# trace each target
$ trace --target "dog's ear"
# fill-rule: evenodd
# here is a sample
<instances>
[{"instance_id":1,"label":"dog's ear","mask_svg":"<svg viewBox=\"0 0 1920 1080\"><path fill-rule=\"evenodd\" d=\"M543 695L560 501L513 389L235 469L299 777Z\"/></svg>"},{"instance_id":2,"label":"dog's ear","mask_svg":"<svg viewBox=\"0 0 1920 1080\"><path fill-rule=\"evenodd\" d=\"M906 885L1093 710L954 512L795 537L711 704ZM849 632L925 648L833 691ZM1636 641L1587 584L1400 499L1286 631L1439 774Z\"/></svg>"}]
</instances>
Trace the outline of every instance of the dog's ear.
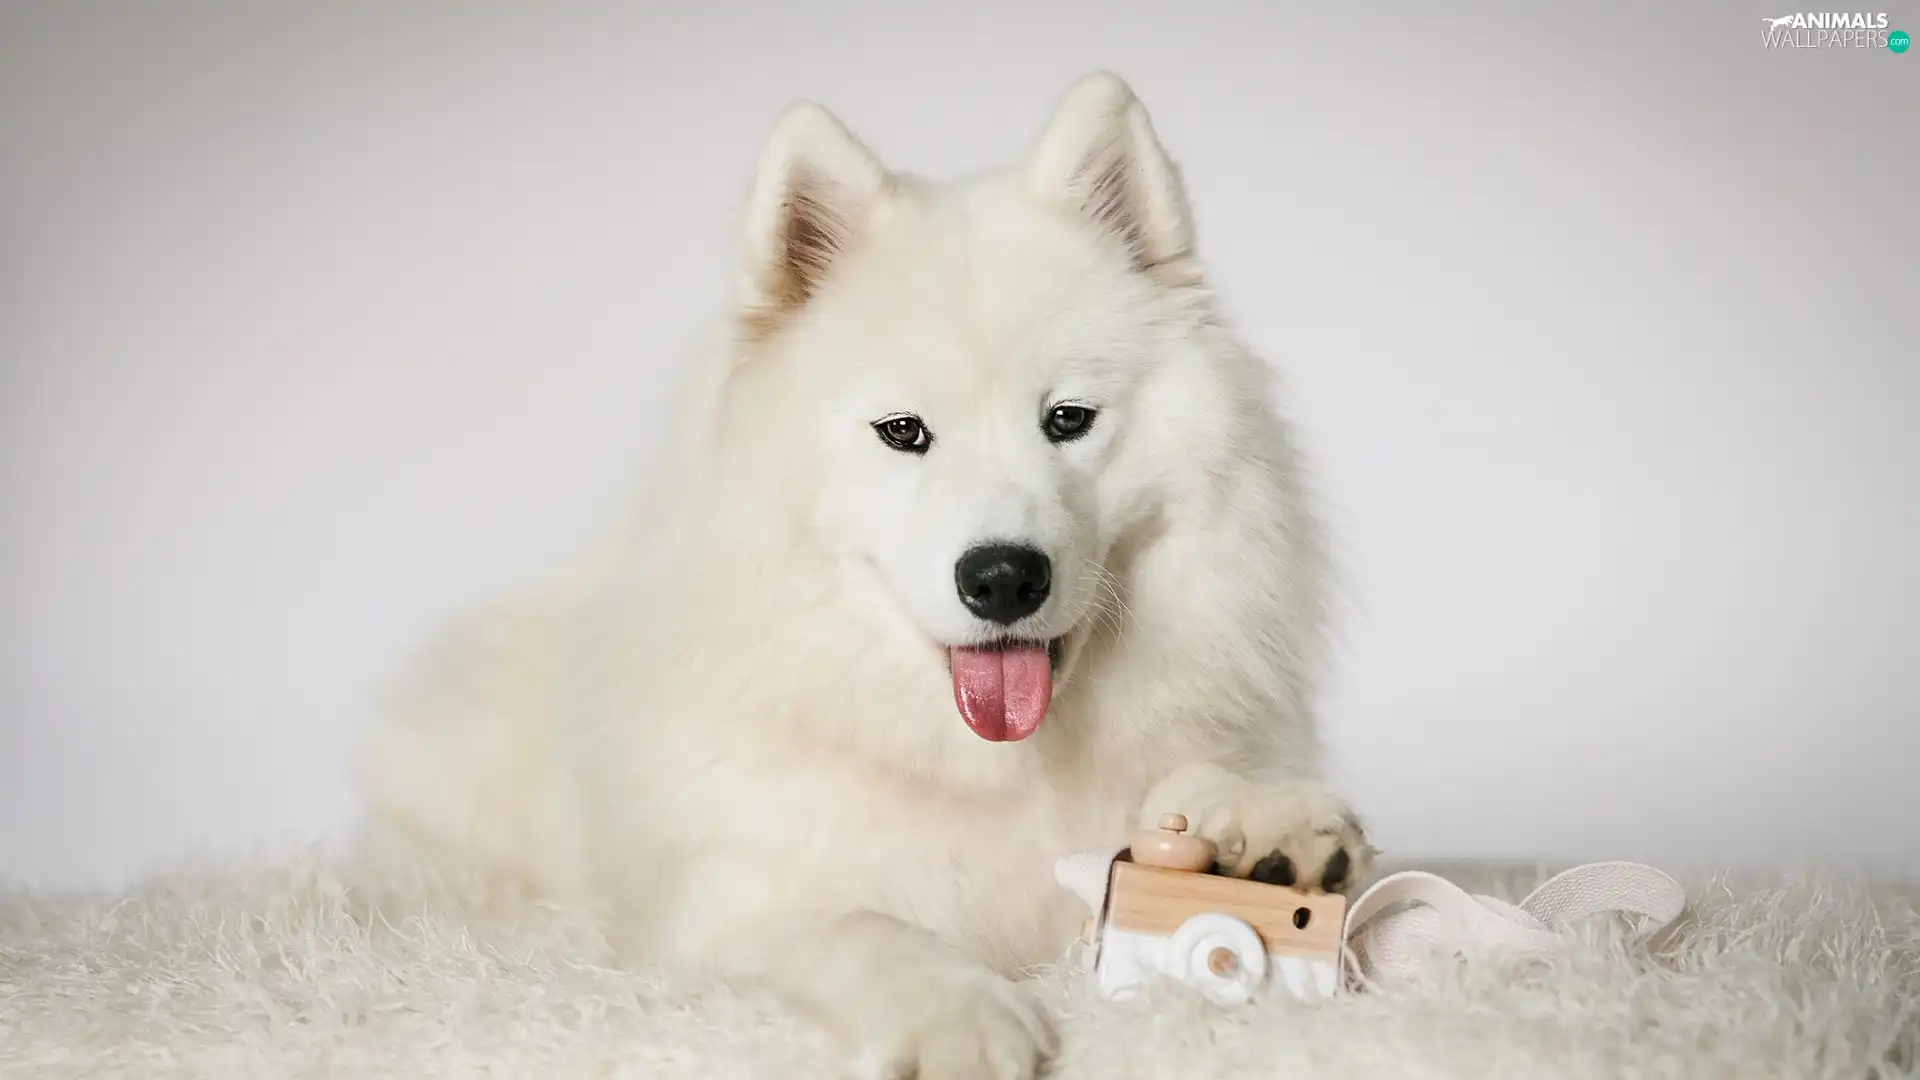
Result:
<instances>
[{"instance_id":1,"label":"dog's ear","mask_svg":"<svg viewBox=\"0 0 1920 1080\"><path fill-rule=\"evenodd\" d=\"M1141 269L1182 277L1191 272L1193 231L1187 198L1177 168L1159 142L1146 109L1124 80L1111 72L1099 71L1081 77L1065 93L1028 158L1024 175L1030 192L1041 199L1064 204L1086 216L1127 245Z\"/></svg>"},{"instance_id":2,"label":"dog's ear","mask_svg":"<svg viewBox=\"0 0 1920 1080\"><path fill-rule=\"evenodd\" d=\"M765 335L807 302L834 263L856 239L890 185L890 172L831 112L816 103L804 102L789 106L778 117L763 146L756 176L737 225L735 270L743 321L751 335Z\"/></svg>"}]
</instances>

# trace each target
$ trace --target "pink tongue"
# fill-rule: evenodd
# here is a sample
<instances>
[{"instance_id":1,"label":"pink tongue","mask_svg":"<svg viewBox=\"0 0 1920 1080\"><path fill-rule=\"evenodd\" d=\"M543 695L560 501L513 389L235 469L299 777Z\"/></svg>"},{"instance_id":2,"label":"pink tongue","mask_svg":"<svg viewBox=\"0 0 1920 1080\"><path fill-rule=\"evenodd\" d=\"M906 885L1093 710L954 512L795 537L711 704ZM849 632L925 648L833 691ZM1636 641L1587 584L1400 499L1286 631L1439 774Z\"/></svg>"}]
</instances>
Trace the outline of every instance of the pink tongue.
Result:
<instances>
[{"instance_id":1,"label":"pink tongue","mask_svg":"<svg viewBox=\"0 0 1920 1080\"><path fill-rule=\"evenodd\" d=\"M1037 645L1013 648L993 649L954 647L949 651L956 704L965 722L980 737L992 742L1019 741L1031 735L1039 727L1051 700L1051 665L1046 649Z\"/></svg>"}]
</instances>

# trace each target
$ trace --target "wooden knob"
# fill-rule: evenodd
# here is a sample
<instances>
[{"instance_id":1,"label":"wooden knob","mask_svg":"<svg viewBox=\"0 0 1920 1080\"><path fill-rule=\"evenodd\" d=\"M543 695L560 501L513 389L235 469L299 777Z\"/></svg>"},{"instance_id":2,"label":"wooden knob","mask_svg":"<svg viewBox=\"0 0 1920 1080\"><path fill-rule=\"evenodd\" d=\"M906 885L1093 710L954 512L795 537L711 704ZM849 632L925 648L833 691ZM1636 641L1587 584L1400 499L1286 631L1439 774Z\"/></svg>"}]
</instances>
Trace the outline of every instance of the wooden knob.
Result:
<instances>
[{"instance_id":1,"label":"wooden knob","mask_svg":"<svg viewBox=\"0 0 1920 1080\"><path fill-rule=\"evenodd\" d=\"M1208 969L1217 977L1226 978L1231 976L1239 966L1237 957L1233 950L1224 946L1217 946L1210 951L1207 958Z\"/></svg>"},{"instance_id":2,"label":"wooden knob","mask_svg":"<svg viewBox=\"0 0 1920 1080\"><path fill-rule=\"evenodd\" d=\"M1217 850L1213 841L1183 832L1189 823L1182 814L1167 814L1159 818L1159 829L1137 833L1131 845L1131 854L1134 862L1143 865L1180 871L1199 872L1207 870L1215 861Z\"/></svg>"}]
</instances>

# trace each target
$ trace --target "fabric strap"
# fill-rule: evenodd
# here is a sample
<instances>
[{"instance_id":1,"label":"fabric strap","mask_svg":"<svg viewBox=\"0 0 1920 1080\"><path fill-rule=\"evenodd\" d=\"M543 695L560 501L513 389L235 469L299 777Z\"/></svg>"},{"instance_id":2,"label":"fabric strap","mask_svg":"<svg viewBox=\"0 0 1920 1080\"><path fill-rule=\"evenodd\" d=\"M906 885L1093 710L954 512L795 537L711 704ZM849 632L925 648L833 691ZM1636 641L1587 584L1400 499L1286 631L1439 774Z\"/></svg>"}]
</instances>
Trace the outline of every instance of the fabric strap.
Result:
<instances>
[{"instance_id":1,"label":"fabric strap","mask_svg":"<svg viewBox=\"0 0 1920 1080\"><path fill-rule=\"evenodd\" d=\"M1441 877L1420 870L1390 874L1364 891L1349 907L1345 925L1348 973L1363 987L1382 975L1406 975L1431 962L1435 952L1493 949L1538 956L1561 946L1567 925L1593 915L1614 912L1645 916L1657 924L1652 936L1661 939L1677 925L1685 909L1685 892L1673 878L1655 868L1632 862L1609 861L1580 865L1549 878L1517 905L1493 897L1469 893Z\"/></svg>"}]
</instances>

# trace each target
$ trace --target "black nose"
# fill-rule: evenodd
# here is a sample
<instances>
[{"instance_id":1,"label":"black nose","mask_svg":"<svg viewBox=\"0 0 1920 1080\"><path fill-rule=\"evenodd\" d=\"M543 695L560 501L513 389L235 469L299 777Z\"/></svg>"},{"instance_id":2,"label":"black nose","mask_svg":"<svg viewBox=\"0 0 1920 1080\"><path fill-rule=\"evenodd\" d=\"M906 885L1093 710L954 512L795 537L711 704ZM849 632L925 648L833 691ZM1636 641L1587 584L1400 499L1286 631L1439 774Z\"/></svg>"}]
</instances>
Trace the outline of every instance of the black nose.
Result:
<instances>
[{"instance_id":1,"label":"black nose","mask_svg":"<svg viewBox=\"0 0 1920 1080\"><path fill-rule=\"evenodd\" d=\"M956 583L959 596L969 609L979 617L1005 626L1032 614L1045 603L1050 591L1050 561L1043 551L1023 545L991 544L976 547L965 553L956 564Z\"/></svg>"}]
</instances>

